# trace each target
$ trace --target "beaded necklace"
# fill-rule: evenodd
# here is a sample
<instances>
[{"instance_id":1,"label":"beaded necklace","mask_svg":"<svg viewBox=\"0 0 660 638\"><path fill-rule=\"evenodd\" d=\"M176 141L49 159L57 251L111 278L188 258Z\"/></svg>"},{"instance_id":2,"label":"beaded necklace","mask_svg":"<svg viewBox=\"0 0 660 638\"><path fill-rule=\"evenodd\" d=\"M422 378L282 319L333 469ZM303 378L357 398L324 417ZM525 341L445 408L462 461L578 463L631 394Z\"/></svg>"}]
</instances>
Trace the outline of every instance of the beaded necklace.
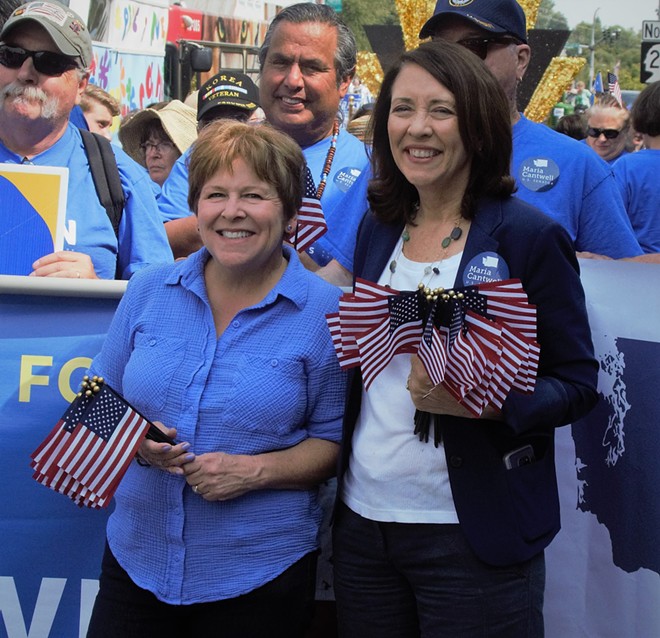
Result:
<instances>
[{"instance_id":1,"label":"beaded necklace","mask_svg":"<svg viewBox=\"0 0 660 638\"><path fill-rule=\"evenodd\" d=\"M328 176L329 176L336 150L337 141L339 132L339 121L335 120L333 127L332 136L329 149L328 150L324 164L319 185L316 192L316 197L319 201L325 189Z\"/></svg>"},{"instance_id":2,"label":"beaded necklace","mask_svg":"<svg viewBox=\"0 0 660 638\"><path fill-rule=\"evenodd\" d=\"M458 241L461 237L463 233L461 226L462 218L460 218L452 229L448 236L442 239L441 246L443 250L440 258L424 268L423 277L429 277L426 281L420 282L419 287L423 289L427 287L432 278L440 274L439 264L444 261L448 248L452 241ZM389 264L390 278L390 285L393 276L396 271L400 257L403 253L403 249L406 242L410 241L410 235L406 224L403 230L396 255Z\"/></svg>"}]
</instances>

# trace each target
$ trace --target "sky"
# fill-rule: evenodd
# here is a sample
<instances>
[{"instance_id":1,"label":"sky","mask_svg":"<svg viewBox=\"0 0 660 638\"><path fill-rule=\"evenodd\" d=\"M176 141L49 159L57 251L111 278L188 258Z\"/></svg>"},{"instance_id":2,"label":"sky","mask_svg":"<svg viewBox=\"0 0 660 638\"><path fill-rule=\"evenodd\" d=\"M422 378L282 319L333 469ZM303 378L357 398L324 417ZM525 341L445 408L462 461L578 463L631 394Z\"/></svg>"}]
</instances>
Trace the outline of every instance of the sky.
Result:
<instances>
[{"instance_id":1,"label":"sky","mask_svg":"<svg viewBox=\"0 0 660 638\"><path fill-rule=\"evenodd\" d=\"M643 21L660 21L657 12L660 4L660 0L554 0L555 10L564 14L571 29L581 22L592 23L595 10L600 9L597 16L601 21L602 25L606 27L617 25L637 31L641 30Z\"/></svg>"}]
</instances>

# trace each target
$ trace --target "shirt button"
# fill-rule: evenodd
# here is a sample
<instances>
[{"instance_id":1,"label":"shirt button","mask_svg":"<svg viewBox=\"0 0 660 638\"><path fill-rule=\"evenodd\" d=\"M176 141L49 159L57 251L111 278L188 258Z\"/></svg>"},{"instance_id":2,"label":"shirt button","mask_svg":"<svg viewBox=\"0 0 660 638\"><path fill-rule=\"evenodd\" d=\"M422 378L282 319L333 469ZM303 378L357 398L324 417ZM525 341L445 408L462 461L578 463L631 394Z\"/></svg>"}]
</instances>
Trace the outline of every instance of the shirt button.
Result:
<instances>
[{"instance_id":1,"label":"shirt button","mask_svg":"<svg viewBox=\"0 0 660 638\"><path fill-rule=\"evenodd\" d=\"M157 342L156 339L150 339L149 344L151 346L155 346Z\"/></svg>"},{"instance_id":2,"label":"shirt button","mask_svg":"<svg viewBox=\"0 0 660 638\"><path fill-rule=\"evenodd\" d=\"M238 320L234 320L232 324L232 325L234 328L238 328L240 326L240 322Z\"/></svg>"},{"instance_id":3,"label":"shirt button","mask_svg":"<svg viewBox=\"0 0 660 638\"><path fill-rule=\"evenodd\" d=\"M456 468L457 468L461 467L463 463L463 459L462 457L454 455L450 457L450 463L451 467Z\"/></svg>"},{"instance_id":4,"label":"shirt button","mask_svg":"<svg viewBox=\"0 0 660 638\"><path fill-rule=\"evenodd\" d=\"M276 359L272 359L271 362L271 366L273 367L277 367L278 365L278 360Z\"/></svg>"}]
</instances>

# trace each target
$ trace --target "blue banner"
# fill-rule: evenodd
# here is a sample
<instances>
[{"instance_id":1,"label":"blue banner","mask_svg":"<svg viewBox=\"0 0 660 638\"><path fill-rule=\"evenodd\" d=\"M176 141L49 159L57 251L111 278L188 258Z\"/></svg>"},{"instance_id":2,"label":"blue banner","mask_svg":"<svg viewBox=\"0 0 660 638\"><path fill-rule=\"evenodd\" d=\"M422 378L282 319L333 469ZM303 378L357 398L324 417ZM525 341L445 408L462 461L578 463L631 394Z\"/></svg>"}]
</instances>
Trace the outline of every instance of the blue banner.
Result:
<instances>
[{"instance_id":1,"label":"blue banner","mask_svg":"<svg viewBox=\"0 0 660 638\"><path fill-rule=\"evenodd\" d=\"M0 636L10 638L70 638L84 636L97 588L108 511L94 511L77 507L64 497L40 485L31 478L30 455L53 427L75 395L85 370L101 346L118 301L116 282L109 282L110 297L76 296L92 282L85 282L77 289L67 282L70 292L59 290L57 284L53 285L54 294L20 294L3 292L3 283L19 280L23 289L54 282L20 277L0 277L0 428L4 450L0 489Z\"/></svg>"},{"instance_id":2,"label":"blue banner","mask_svg":"<svg viewBox=\"0 0 660 638\"><path fill-rule=\"evenodd\" d=\"M660 269L657 265L610 261L580 260L596 354L600 362L599 405L584 421L557 431L557 466L562 506L562 530L547 551L546 634L549 638L660 636L660 464L660 403L656 400L660 383L660 331L657 320L660 310ZM0 638L83 638L97 589L108 511L79 509L67 498L40 485L31 478L30 455L55 424L72 399L87 366L100 347L126 282L46 279L0 276L0 428L5 452L0 483ZM328 592L332 592L330 564L322 559L320 567Z\"/></svg>"}]
</instances>

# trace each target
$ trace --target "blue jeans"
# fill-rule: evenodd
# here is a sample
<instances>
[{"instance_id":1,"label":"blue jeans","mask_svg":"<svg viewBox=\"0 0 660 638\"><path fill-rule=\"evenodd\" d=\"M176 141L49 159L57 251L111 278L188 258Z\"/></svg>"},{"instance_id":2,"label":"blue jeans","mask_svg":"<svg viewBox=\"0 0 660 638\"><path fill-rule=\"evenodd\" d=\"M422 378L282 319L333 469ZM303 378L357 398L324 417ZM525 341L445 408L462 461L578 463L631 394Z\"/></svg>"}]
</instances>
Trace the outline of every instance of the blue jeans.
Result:
<instances>
[{"instance_id":1,"label":"blue jeans","mask_svg":"<svg viewBox=\"0 0 660 638\"><path fill-rule=\"evenodd\" d=\"M544 635L542 610L545 580L545 566L543 553L523 563L502 567L494 567L479 560L468 546L459 525L384 523L367 520L341 504L338 509L333 530L334 585L337 604L339 633L340 638L474 638L478 637L539 638Z\"/></svg>"}]
</instances>

